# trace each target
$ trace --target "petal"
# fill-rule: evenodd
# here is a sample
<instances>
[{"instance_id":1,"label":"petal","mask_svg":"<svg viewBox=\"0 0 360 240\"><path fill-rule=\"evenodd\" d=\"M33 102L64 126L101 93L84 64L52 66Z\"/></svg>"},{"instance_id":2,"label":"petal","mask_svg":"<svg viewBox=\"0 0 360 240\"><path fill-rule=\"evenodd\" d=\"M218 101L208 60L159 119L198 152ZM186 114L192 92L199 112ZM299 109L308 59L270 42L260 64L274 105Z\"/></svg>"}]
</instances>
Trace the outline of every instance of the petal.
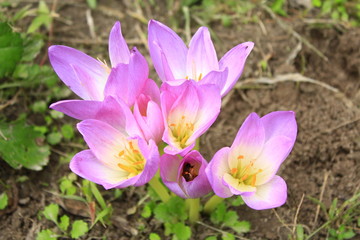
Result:
<instances>
[{"instance_id":1,"label":"petal","mask_svg":"<svg viewBox=\"0 0 360 240\"><path fill-rule=\"evenodd\" d=\"M153 62L155 68L158 74L162 81L166 81L164 73L163 64L161 54L161 50L165 56L170 69L175 79L181 79L185 78L186 74L186 65L187 47L178 35L172 30L163 24L159 22L154 20L150 20L148 27L148 40L150 55Z\"/></svg>"},{"instance_id":2,"label":"petal","mask_svg":"<svg viewBox=\"0 0 360 240\"><path fill-rule=\"evenodd\" d=\"M191 40L189 46L189 50L187 54L186 71L190 79L197 80L201 80L202 76L206 75L211 71L215 70L219 70L219 65L215 49L211 39L209 31L206 27L200 27Z\"/></svg>"},{"instance_id":3,"label":"petal","mask_svg":"<svg viewBox=\"0 0 360 240\"><path fill-rule=\"evenodd\" d=\"M102 101L81 100L62 100L64 101L59 101L50 105L50 108L63 113L73 118L80 120L90 119L94 119L97 112L98 112L102 105Z\"/></svg>"},{"instance_id":4,"label":"petal","mask_svg":"<svg viewBox=\"0 0 360 240\"><path fill-rule=\"evenodd\" d=\"M185 155L179 168L181 174L182 172L184 163L190 163L193 165L201 166L200 167L198 171L198 175L191 181L186 181L183 176L178 176L180 179L180 183L186 194L187 198L198 198L203 196L211 192L212 189L207 177L205 170L208 164L207 162L198 151L194 150Z\"/></svg>"},{"instance_id":5,"label":"petal","mask_svg":"<svg viewBox=\"0 0 360 240\"><path fill-rule=\"evenodd\" d=\"M230 169L228 165L228 160L230 149L231 148L225 147L216 152L213 158L210 162L205 170L206 174L208 177L209 182L212 187L215 194L222 198L227 198L232 196L233 194L230 190L228 186L226 186L223 182L223 178L226 173L230 172Z\"/></svg>"},{"instance_id":6,"label":"petal","mask_svg":"<svg viewBox=\"0 0 360 240\"><path fill-rule=\"evenodd\" d=\"M250 42L246 42L236 46L229 51L223 56L219 62L219 66L220 70L222 70L226 68L228 68L229 72L227 81L221 93L222 96L226 95L232 88L235 84L238 79L241 75L247 58L254 46L254 43Z\"/></svg>"},{"instance_id":7,"label":"petal","mask_svg":"<svg viewBox=\"0 0 360 240\"><path fill-rule=\"evenodd\" d=\"M183 198L187 198L186 194L185 193L177 181L179 167L181 162L181 160L178 156L174 155L165 154L161 156L160 163L160 175L163 182L169 189L177 195Z\"/></svg>"},{"instance_id":8,"label":"petal","mask_svg":"<svg viewBox=\"0 0 360 240\"><path fill-rule=\"evenodd\" d=\"M58 45L49 47L49 59L55 71L61 80L75 93L80 97L86 100L103 100L98 97L101 96L109 74L109 70L107 66L82 52L69 47Z\"/></svg>"},{"instance_id":9,"label":"petal","mask_svg":"<svg viewBox=\"0 0 360 240\"><path fill-rule=\"evenodd\" d=\"M201 85L196 87L197 95L199 100L199 105L196 117L195 128L194 126L195 131L188 141L189 142L195 141L199 136L209 129L209 128L215 121L220 112L221 104L221 99L220 92L217 86L213 85Z\"/></svg>"},{"instance_id":10,"label":"petal","mask_svg":"<svg viewBox=\"0 0 360 240\"><path fill-rule=\"evenodd\" d=\"M74 156L70 163L70 168L73 172L81 177L98 184L103 185L105 189L115 188L126 176L120 171L111 168L105 165L95 157L91 150L85 150L80 152Z\"/></svg>"},{"instance_id":11,"label":"petal","mask_svg":"<svg viewBox=\"0 0 360 240\"><path fill-rule=\"evenodd\" d=\"M136 98L142 91L148 78L149 69L145 58L135 49L132 49L131 55L129 64L118 64L117 67L113 68L109 77L108 83L106 84L105 91L105 95L107 96L111 95L118 99L121 99L125 102L131 107L134 103Z\"/></svg>"},{"instance_id":12,"label":"petal","mask_svg":"<svg viewBox=\"0 0 360 240\"><path fill-rule=\"evenodd\" d=\"M142 92L140 92L146 96L151 97L149 98L160 106L160 90L158 86L155 81L151 79L147 79L147 80L145 83L145 85Z\"/></svg>"},{"instance_id":13,"label":"petal","mask_svg":"<svg viewBox=\"0 0 360 240\"><path fill-rule=\"evenodd\" d=\"M227 68L221 71L212 71L207 74L204 78L199 81L199 84L203 85L204 84L212 84L216 85L219 89L219 90L223 89L224 86L226 82L228 74L228 72Z\"/></svg>"},{"instance_id":14,"label":"petal","mask_svg":"<svg viewBox=\"0 0 360 240\"><path fill-rule=\"evenodd\" d=\"M231 159L236 158L240 155L244 156L248 160L256 159L261 152L263 148L265 141L265 132L264 127L259 117L256 113L251 113L245 120L238 132L233 143L231 147ZM243 163L246 165L247 163Z\"/></svg>"},{"instance_id":15,"label":"petal","mask_svg":"<svg viewBox=\"0 0 360 240\"><path fill-rule=\"evenodd\" d=\"M116 67L119 63L125 63L125 64L129 63L130 57L130 52L126 42L122 35L121 29L121 25L119 21L117 21L112 28L109 37L109 54L112 67Z\"/></svg>"},{"instance_id":16,"label":"petal","mask_svg":"<svg viewBox=\"0 0 360 240\"><path fill-rule=\"evenodd\" d=\"M146 165L145 163L144 169L141 174L138 175L138 179L134 184L134 186L141 186L149 182L154 176L158 170L159 168L160 157L159 153L158 148L154 141L152 140L149 141L149 144L144 140L140 138L137 138L138 140L139 149L146 160Z\"/></svg>"},{"instance_id":17,"label":"petal","mask_svg":"<svg viewBox=\"0 0 360 240\"><path fill-rule=\"evenodd\" d=\"M124 144L127 143L126 136L108 124L104 122L96 120L90 119L89 120L85 120L77 124L77 127L79 131L83 136L86 142L95 156L104 164L114 169L117 169L118 160L117 158L119 151L125 147Z\"/></svg>"},{"instance_id":18,"label":"petal","mask_svg":"<svg viewBox=\"0 0 360 240\"><path fill-rule=\"evenodd\" d=\"M265 184L257 187L256 193L252 195L248 196L242 196L245 203L251 208L256 210L260 210L274 208L278 207L282 205L286 202L287 196L287 186L284 180L280 177L275 175L272 180Z\"/></svg>"},{"instance_id":19,"label":"petal","mask_svg":"<svg viewBox=\"0 0 360 240\"><path fill-rule=\"evenodd\" d=\"M223 178L223 183L227 186L228 186L231 192L236 195L246 194L251 193L256 191L256 187L251 186L243 183L239 183L239 179L237 179L231 176L230 174L226 173Z\"/></svg>"},{"instance_id":20,"label":"petal","mask_svg":"<svg viewBox=\"0 0 360 240\"><path fill-rule=\"evenodd\" d=\"M254 167L262 170L257 176L256 185L260 185L265 183L272 179L278 170L282 162L286 159L290 152L294 144L294 142L290 138L283 136L277 136L272 138L267 142L265 143L264 148L262 152L258 158L254 163Z\"/></svg>"},{"instance_id":21,"label":"petal","mask_svg":"<svg viewBox=\"0 0 360 240\"><path fill-rule=\"evenodd\" d=\"M276 111L268 114L262 117L261 120L264 126L265 130L265 137L266 141L272 138L272 137L281 136L285 136L289 138L290 138L294 143L296 138L297 132L297 125L295 117L295 113L292 111Z\"/></svg>"}]
</instances>

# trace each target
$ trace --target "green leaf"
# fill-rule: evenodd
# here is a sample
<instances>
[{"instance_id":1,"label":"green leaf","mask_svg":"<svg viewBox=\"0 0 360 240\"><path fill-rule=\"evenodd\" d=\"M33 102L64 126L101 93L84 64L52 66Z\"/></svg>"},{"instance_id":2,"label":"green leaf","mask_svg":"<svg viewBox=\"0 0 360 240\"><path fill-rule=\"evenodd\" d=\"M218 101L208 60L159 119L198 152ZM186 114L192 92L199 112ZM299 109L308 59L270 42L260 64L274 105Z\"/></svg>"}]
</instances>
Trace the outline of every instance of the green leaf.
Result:
<instances>
[{"instance_id":1,"label":"green leaf","mask_svg":"<svg viewBox=\"0 0 360 240\"><path fill-rule=\"evenodd\" d=\"M65 232L68 229L70 220L68 216L67 215L63 215L60 219L59 228L63 231Z\"/></svg>"},{"instance_id":2,"label":"green leaf","mask_svg":"<svg viewBox=\"0 0 360 240\"><path fill-rule=\"evenodd\" d=\"M90 228L91 228L100 220L104 221L103 220L106 216L110 216L108 217L110 218L113 211L113 210L112 206L109 206L103 210L99 213L97 215L93 223Z\"/></svg>"},{"instance_id":3,"label":"green leaf","mask_svg":"<svg viewBox=\"0 0 360 240\"><path fill-rule=\"evenodd\" d=\"M6 208L8 204L8 196L5 192L1 194L0 195L0 210L2 210Z\"/></svg>"},{"instance_id":4,"label":"green leaf","mask_svg":"<svg viewBox=\"0 0 360 240\"><path fill-rule=\"evenodd\" d=\"M88 224L85 222L81 220L77 220L72 224L71 237L74 238L78 238L82 236L87 233L89 229L88 228Z\"/></svg>"},{"instance_id":5,"label":"green leaf","mask_svg":"<svg viewBox=\"0 0 360 240\"><path fill-rule=\"evenodd\" d=\"M103 197L97 187L95 183L91 182L90 183L90 188L93 195L101 207L102 209L106 209L107 207L106 203Z\"/></svg>"},{"instance_id":6,"label":"green leaf","mask_svg":"<svg viewBox=\"0 0 360 240\"><path fill-rule=\"evenodd\" d=\"M191 235L191 228L185 225L181 222L177 222L179 223L174 224L172 228L172 230L175 236L180 240L185 240L190 239Z\"/></svg>"},{"instance_id":7,"label":"green leaf","mask_svg":"<svg viewBox=\"0 0 360 240\"><path fill-rule=\"evenodd\" d=\"M56 145L56 144L60 143L60 142L62 138L62 134L58 132L53 132L47 135L47 142L52 145Z\"/></svg>"},{"instance_id":8,"label":"green leaf","mask_svg":"<svg viewBox=\"0 0 360 240\"><path fill-rule=\"evenodd\" d=\"M55 204L51 204L44 208L43 212L42 212L46 219L47 219L55 223L56 224L58 224L58 217L59 209L59 205Z\"/></svg>"},{"instance_id":9,"label":"green leaf","mask_svg":"<svg viewBox=\"0 0 360 240\"><path fill-rule=\"evenodd\" d=\"M61 128L61 132L64 138L68 140L72 139L74 136L74 131L72 125L68 124L64 124Z\"/></svg>"},{"instance_id":10,"label":"green leaf","mask_svg":"<svg viewBox=\"0 0 360 240\"><path fill-rule=\"evenodd\" d=\"M151 240L161 240L160 236L158 234L154 233L150 233L149 238Z\"/></svg>"},{"instance_id":11,"label":"green leaf","mask_svg":"<svg viewBox=\"0 0 360 240\"><path fill-rule=\"evenodd\" d=\"M65 178L61 180L59 187L62 194L69 195L74 195L76 192L76 188L73 184L72 181L66 178Z\"/></svg>"},{"instance_id":12,"label":"green leaf","mask_svg":"<svg viewBox=\"0 0 360 240\"><path fill-rule=\"evenodd\" d=\"M168 207L164 204L166 203L160 203L155 207L154 212L155 218L163 222L167 222L171 220L170 212L168 211Z\"/></svg>"},{"instance_id":13,"label":"green leaf","mask_svg":"<svg viewBox=\"0 0 360 240\"><path fill-rule=\"evenodd\" d=\"M222 236L222 240L235 240L235 238L233 234L229 233L224 233Z\"/></svg>"},{"instance_id":14,"label":"green leaf","mask_svg":"<svg viewBox=\"0 0 360 240\"><path fill-rule=\"evenodd\" d=\"M312 5L315 7L321 7L321 3L322 5L321 0L312 0Z\"/></svg>"},{"instance_id":15,"label":"green leaf","mask_svg":"<svg viewBox=\"0 0 360 240\"><path fill-rule=\"evenodd\" d=\"M188 217L186 209L185 200L177 196L170 198L168 202L166 203L168 207L168 211L170 212L172 216L178 220L186 220Z\"/></svg>"},{"instance_id":16,"label":"green leaf","mask_svg":"<svg viewBox=\"0 0 360 240\"><path fill-rule=\"evenodd\" d=\"M224 217L224 223L225 225L230 227L234 225L237 221L238 220L238 216L236 212L234 211L230 211L226 212L226 213Z\"/></svg>"},{"instance_id":17,"label":"green leaf","mask_svg":"<svg viewBox=\"0 0 360 240\"><path fill-rule=\"evenodd\" d=\"M54 233L49 229L45 229L38 233L38 234L36 238L36 240L56 240L57 238L55 233Z\"/></svg>"},{"instance_id":18,"label":"green leaf","mask_svg":"<svg viewBox=\"0 0 360 240\"><path fill-rule=\"evenodd\" d=\"M41 132L35 130L35 127L26 125L25 120L21 120L11 123L0 123L0 155L8 164L14 168L19 168L22 166L32 170L40 170L48 163L50 151L48 145L43 142L45 138Z\"/></svg>"},{"instance_id":19,"label":"green leaf","mask_svg":"<svg viewBox=\"0 0 360 240\"><path fill-rule=\"evenodd\" d=\"M12 32L12 30L7 23L0 23L0 78L2 78L5 76L10 76L14 70L17 64L20 60L22 56L23 52L23 47L22 40L20 34Z\"/></svg>"},{"instance_id":20,"label":"green leaf","mask_svg":"<svg viewBox=\"0 0 360 240\"><path fill-rule=\"evenodd\" d=\"M214 224L218 224L224 221L224 219L226 212L226 206L224 202L221 202L216 208L211 214L210 219Z\"/></svg>"},{"instance_id":21,"label":"green leaf","mask_svg":"<svg viewBox=\"0 0 360 240\"><path fill-rule=\"evenodd\" d=\"M238 196L237 197L233 199L231 203L233 207L234 206L240 206L245 204L242 198L243 197Z\"/></svg>"},{"instance_id":22,"label":"green leaf","mask_svg":"<svg viewBox=\"0 0 360 240\"><path fill-rule=\"evenodd\" d=\"M35 19L34 18L30 25L27 31L27 33L32 33L36 31L43 25L47 27L49 27L51 23L52 19L53 18L49 15L45 14L40 14L42 15L38 15Z\"/></svg>"},{"instance_id":23,"label":"green leaf","mask_svg":"<svg viewBox=\"0 0 360 240\"><path fill-rule=\"evenodd\" d=\"M231 226L232 229L238 233L246 233L250 231L251 227L251 226L250 222L246 221L239 221L235 223Z\"/></svg>"},{"instance_id":24,"label":"green leaf","mask_svg":"<svg viewBox=\"0 0 360 240\"><path fill-rule=\"evenodd\" d=\"M145 205L142 211L141 216L144 218L148 218L150 217L152 213L151 208L147 205Z\"/></svg>"},{"instance_id":25,"label":"green leaf","mask_svg":"<svg viewBox=\"0 0 360 240\"><path fill-rule=\"evenodd\" d=\"M64 117L64 114L62 112L54 111L56 110L51 110L50 113L51 117L55 119L60 119Z\"/></svg>"},{"instance_id":26,"label":"green leaf","mask_svg":"<svg viewBox=\"0 0 360 240\"><path fill-rule=\"evenodd\" d=\"M296 239L299 240L303 240L304 238L304 229L302 225L297 225L296 228Z\"/></svg>"},{"instance_id":27,"label":"green leaf","mask_svg":"<svg viewBox=\"0 0 360 240\"><path fill-rule=\"evenodd\" d=\"M28 36L28 37L24 39L24 50L23 55L21 60L24 62L29 62L34 60L40 52L42 47L44 46L44 42L42 37L41 35L38 35L34 36Z\"/></svg>"},{"instance_id":28,"label":"green leaf","mask_svg":"<svg viewBox=\"0 0 360 240\"><path fill-rule=\"evenodd\" d=\"M215 236L210 236L205 239L206 240L217 240L217 237Z\"/></svg>"},{"instance_id":29,"label":"green leaf","mask_svg":"<svg viewBox=\"0 0 360 240\"><path fill-rule=\"evenodd\" d=\"M349 230L341 234L342 238L345 239L351 239L357 234L351 230Z\"/></svg>"},{"instance_id":30,"label":"green leaf","mask_svg":"<svg viewBox=\"0 0 360 240\"><path fill-rule=\"evenodd\" d=\"M33 104L31 105L31 109L36 113L44 113L48 108L47 103L45 101L41 100L42 101L37 101Z\"/></svg>"}]
</instances>

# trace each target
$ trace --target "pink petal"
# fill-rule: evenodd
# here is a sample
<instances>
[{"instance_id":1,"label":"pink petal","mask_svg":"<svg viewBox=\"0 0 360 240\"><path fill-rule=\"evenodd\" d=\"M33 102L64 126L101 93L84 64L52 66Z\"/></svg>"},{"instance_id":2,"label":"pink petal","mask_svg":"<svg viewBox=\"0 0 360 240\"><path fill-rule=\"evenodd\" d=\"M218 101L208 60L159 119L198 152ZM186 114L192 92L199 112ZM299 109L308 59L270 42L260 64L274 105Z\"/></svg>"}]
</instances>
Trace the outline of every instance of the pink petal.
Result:
<instances>
[{"instance_id":1,"label":"pink petal","mask_svg":"<svg viewBox=\"0 0 360 240\"><path fill-rule=\"evenodd\" d=\"M82 52L69 47L58 45L49 47L49 59L55 71L61 80L75 93L80 97L86 100L101 100L102 93L109 74L107 66Z\"/></svg>"},{"instance_id":2,"label":"pink petal","mask_svg":"<svg viewBox=\"0 0 360 240\"><path fill-rule=\"evenodd\" d=\"M118 162L117 156L119 152L123 147L127 137L117 130L108 124L104 122L98 120L88 119L90 120L85 120L77 124L77 127L80 133L83 135L84 139L91 150L96 157L98 159L104 164L112 168L116 169Z\"/></svg>"},{"instance_id":3,"label":"pink petal","mask_svg":"<svg viewBox=\"0 0 360 240\"><path fill-rule=\"evenodd\" d=\"M284 180L280 177L275 175L272 180L263 185L257 187L256 193L252 195L248 196L242 196L245 203L251 208L256 210L260 210L274 208L278 207L282 205L286 202L287 196L287 186Z\"/></svg>"},{"instance_id":4,"label":"pink petal","mask_svg":"<svg viewBox=\"0 0 360 240\"><path fill-rule=\"evenodd\" d=\"M190 79L199 80L201 79L201 76L205 76L211 71L215 70L215 71L219 70L219 65L215 49L211 39L209 31L206 27L200 27L191 40L189 46L189 50L187 54L187 60L186 71Z\"/></svg>"},{"instance_id":5,"label":"pink petal","mask_svg":"<svg viewBox=\"0 0 360 240\"><path fill-rule=\"evenodd\" d=\"M279 136L285 136L289 138L290 138L294 143L296 138L297 132L297 125L295 117L295 113L291 111L276 111L268 114L262 117L261 120L264 126L265 130L265 139L268 140L274 137Z\"/></svg>"},{"instance_id":6,"label":"pink petal","mask_svg":"<svg viewBox=\"0 0 360 240\"><path fill-rule=\"evenodd\" d=\"M74 156L70 163L70 168L73 172L81 177L98 184L103 185L105 189L110 189L116 187L122 183L123 179L122 172L105 165L95 157L91 150L85 150L80 152ZM131 182L127 181L131 186ZM133 181L137 179L132 179Z\"/></svg>"},{"instance_id":7,"label":"pink petal","mask_svg":"<svg viewBox=\"0 0 360 240\"><path fill-rule=\"evenodd\" d=\"M226 67L226 69L219 71L212 71L208 73L205 77L198 82L200 85L209 84L213 84L217 86L220 92L222 90L226 82L228 74L228 71Z\"/></svg>"},{"instance_id":8,"label":"pink petal","mask_svg":"<svg viewBox=\"0 0 360 240\"><path fill-rule=\"evenodd\" d=\"M254 163L255 167L264 170L258 174L256 184L259 185L263 184L269 181L275 175L283 161L285 160L291 151L292 147L293 147L294 143L291 139L285 136L276 136L267 141L264 146L263 150L256 161Z\"/></svg>"},{"instance_id":9,"label":"pink petal","mask_svg":"<svg viewBox=\"0 0 360 240\"><path fill-rule=\"evenodd\" d=\"M223 176L230 171L228 164L228 160L230 149L231 148L225 147L216 152L213 158L210 162L205 170L206 173L208 177L209 182L212 187L215 194L222 198L227 198L232 196L233 194L230 190L223 182Z\"/></svg>"},{"instance_id":10,"label":"pink petal","mask_svg":"<svg viewBox=\"0 0 360 240\"><path fill-rule=\"evenodd\" d=\"M234 141L231 147L232 151L231 155L233 156L244 155L248 159L256 159L261 152L263 148L265 141L265 130L263 125L259 117L256 113L251 113L245 120L238 132Z\"/></svg>"},{"instance_id":11,"label":"pink petal","mask_svg":"<svg viewBox=\"0 0 360 240\"><path fill-rule=\"evenodd\" d=\"M96 113L101 109L102 103L101 101L81 100L62 100L64 101L59 101L50 105L50 108L63 113L73 118L80 120L91 119L95 118Z\"/></svg>"},{"instance_id":12,"label":"pink petal","mask_svg":"<svg viewBox=\"0 0 360 240\"><path fill-rule=\"evenodd\" d=\"M135 49L132 49L131 55L129 64L119 64L114 68L112 70L105 88L105 96L113 96L118 99L121 99L125 102L131 107L134 103L136 98L142 91L148 78L149 69L145 58Z\"/></svg>"},{"instance_id":13,"label":"pink petal","mask_svg":"<svg viewBox=\"0 0 360 240\"><path fill-rule=\"evenodd\" d=\"M247 58L254 46L254 43L250 42L246 42L236 46L229 51L223 56L219 62L220 71L221 70L228 68L229 72L228 78L226 83L221 93L222 95L223 96L227 94L232 88L235 84L238 79L241 75Z\"/></svg>"},{"instance_id":14,"label":"pink petal","mask_svg":"<svg viewBox=\"0 0 360 240\"><path fill-rule=\"evenodd\" d=\"M128 64L130 59L130 52L126 42L122 35L121 29L121 25L119 21L117 21L112 28L109 37L109 54L112 67L116 67L119 63L123 63Z\"/></svg>"},{"instance_id":15,"label":"pink petal","mask_svg":"<svg viewBox=\"0 0 360 240\"><path fill-rule=\"evenodd\" d=\"M149 182L154 176L158 170L159 168L160 157L159 153L158 148L154 141L152 140L149 141L149 144L144 140L140 138L137 138L138 140L139 149L146 160L146 164L145 164L143 172L138 175L138 179L134 184L134 186L141 186Z\"/></svg>"},{"instance_id":16,"label":"pink petal","mask_svg":"<svg viewBox=\"0 0 360 240\"><path fill-rule=\"evenodd\" d=\"M185 78L186 74L186 65L187 47L181 39L176 33L166 26L159 22L154 20L150 20L148 27L148 41L150 54L155 68L158 74L162 81L166 81L164 72L162 59L161 54L161 50L165 56L170 69L175 79Z\"/></svg>"},{"instance_id":17,"label":"pink petal","mask_svg":"<svg viewBox=\"0 0 360 240\"><path fill-rule=\"evenodd\" d=\"M160 90L158 86L155 81L151 79L147 79L147 80L144 87L142 92L140 92L146 96L151 97L149 98L160 106Z\"/></svg>"},{"instance_id":18,"label":"pink petal","mask_svg":"<svg viewBox=\"0 0 360 240\"><path fill-rule=\"evenodd\" d=\"M181 159L175 155L174 155L165 154L161 156L160 161L160 175L165 185L173 192L177 195L183 198L187 198L186 194L185 193L178 183L177 180L179 167L181 162Z\"/></svg>"}]
</instances>

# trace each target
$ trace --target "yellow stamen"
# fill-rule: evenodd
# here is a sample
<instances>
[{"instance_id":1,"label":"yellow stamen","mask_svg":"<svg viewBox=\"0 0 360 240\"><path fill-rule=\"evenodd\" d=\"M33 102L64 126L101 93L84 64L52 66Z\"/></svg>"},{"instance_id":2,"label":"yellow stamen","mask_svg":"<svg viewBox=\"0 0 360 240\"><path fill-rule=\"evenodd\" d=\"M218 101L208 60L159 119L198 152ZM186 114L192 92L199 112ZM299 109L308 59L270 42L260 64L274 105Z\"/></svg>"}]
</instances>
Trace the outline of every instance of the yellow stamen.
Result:
<instances>
[{"instance_id":1,"label":"yellow stamen","mask_svg":"<svg viewBox=\"0 0 360 240\"><path fill-rule=\"evenodd\" d=\"M124 165L120 163L118 163L118 167L130 173L132 173L137 174L137 173L136 169L133 168L126 165Z\"/></svg>"},{"instance_id":2,"label":"yellow stamen","mask_svg":"<svg viewBox=\"0 0 360 240\"><path fill-rule=\"evenodd\" d=\"M198 80L199 82L202 78L202 74L201 72L198 78Z\"/></svg>"},{"instance_id":3,"label":"yellow stamen","mask_svg":"<svg viewBox=\"0 0 360 240\"><path fill-rule=\"evenodd\" d=\"M232 168L231 171L232 176L233 175L237 173L238 171L238 169L236 168Z\"/></svg>"},{"instance_id":4,"label":"yellow stamen","mask_svg":"<svg viewBox=\"0 0 360 240\"><path fill-rule=\"evenodd\" d=\"M247 179L249 175L247 174L245 174L241 179L241 181L243 181Z\"/></svg>"},{"instance_id":5,"label":"yellow stamen","mask_svg":"<svg viewBox=\"0 0 360 240\"><path fill-rule=\"evenodd\" d=\"M242 155L240 155L236 158L239 160L244 158L244 156Z\"/></svg>"},{"instance_id":6,"label":"yellow stamen","mask_svg":"<svg viewBox=\"0 0 360 240\"><path fill-rule=\"evenodd\" d=\"M119 152L118 155L120 157L124 155L125 151L123 150Z\"/></svg>"}]
</instances>

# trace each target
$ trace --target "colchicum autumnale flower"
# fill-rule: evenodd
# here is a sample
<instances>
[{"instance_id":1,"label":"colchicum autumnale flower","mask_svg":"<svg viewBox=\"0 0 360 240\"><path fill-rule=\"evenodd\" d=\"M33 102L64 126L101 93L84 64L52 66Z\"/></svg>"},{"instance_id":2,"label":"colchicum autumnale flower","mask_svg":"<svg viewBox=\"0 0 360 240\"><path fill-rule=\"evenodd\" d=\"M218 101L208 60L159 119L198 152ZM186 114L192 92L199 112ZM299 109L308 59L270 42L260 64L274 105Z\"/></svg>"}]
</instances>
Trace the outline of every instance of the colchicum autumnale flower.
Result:
<instances>
[{"instance_id":1,"label":"colchicum autumnale flower","mask_svg":"<svg viewBox=\"0 0 360 240\"><path fill-rule=\"evenodd\" d=\"M207 194L212 190L205 173L205 169L208 164L198 151L194 150L185 155L183 158L179 156L165 154L161 156L160 161L160 174L164 184L172 191L177 195L183 198L198 198Z\"/></svg>"},{"instance_id":2,"label":"colchicum autumnale flower","mask_svg":"<svg viewBox=\"0 0 360 240\"><path fill-rule=\"evenodd\" d=\"M221 101L219 90L216 85L198 85L191 81L187 81L179 86L170 86L164 83L162 87L161 100L161 106L164 119L165 131L164 129L163 141L169 145L164 148L164 152L172 155L179 154L184 155L192 149L195 145L196 139L208 129L216 119L220 111Z\"/></svg>"},{"instance_id":3,"label":"colchicum autumnale flower","mask_svg":"<svg viewBox=\"0 0 360 240\"><path fill-rule=\"evenodd\" d=\"M206 169L207 176L215 194L222 198L230 197L233 195L241 195L246 204L250 207L257 210L273 208L283 205L286 201L287 197L287 187L285 181L280 177L275 175L281 164L287 157L292 149L297 135L297 126L295 118L295 113L290 111L279 111L270 113L261 118L255 113L250 114L241 127L231 147L226 147L221 149L216 153Z\"/></svg>"},{"instance_id":4,"label":"colchicum autumnale flower","mask_svg":"<svg viewBox=\"0 0 360 240\"><path fill-rule=\"evenodd\" d=\"M251 51L254 45L252 42L247 42L237 45L229 51L218 61L217 55L212 41L211 40L209 30L205 27L200 27L191 40L188 48L178 35L172 30L158 21L150 20L148 28L148 41L150 54L155 68L159 76L162 81L172 85L178 85L189 79L197 82L200 84L216 84L219 88L222 96L229 92L241 75L247 58Z\"/></svg>"},{"instance_id":5,"label":"colchicum autumnale flower","mask_svg":"<svg viewBox=\"0 0 360 240\"><path fill-rule=\"evenodd\" d=\"M75 155L70 164L71 170L78 175L95 183L103 185L105 189L116 188L122 188L130 186L140 186L145 184L150 181L157 171L159 162L159 154L157 146L152 139L148 143L139 136L131 136L129 132L127 135L121 132L104 122L90 119L82 121L78 124L78 128L91 150L85 150Z\"/></svg>"}]
</instances>

